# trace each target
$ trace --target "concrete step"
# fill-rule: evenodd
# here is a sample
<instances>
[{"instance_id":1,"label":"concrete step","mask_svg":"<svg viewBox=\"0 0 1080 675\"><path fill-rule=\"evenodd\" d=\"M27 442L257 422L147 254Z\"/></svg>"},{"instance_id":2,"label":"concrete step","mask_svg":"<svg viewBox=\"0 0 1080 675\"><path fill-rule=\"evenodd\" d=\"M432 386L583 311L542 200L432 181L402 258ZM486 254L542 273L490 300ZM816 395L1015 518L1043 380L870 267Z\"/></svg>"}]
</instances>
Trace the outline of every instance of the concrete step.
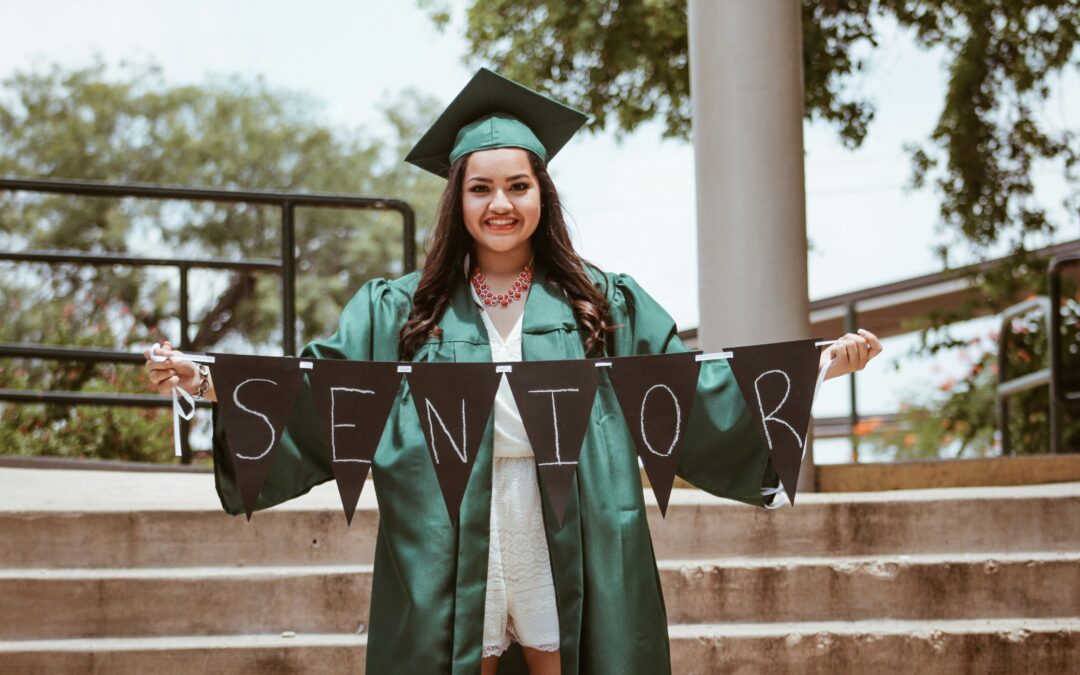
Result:
<instances>
[{"instance_id":1,"label":"concrete step","mask_svg":"<svg viewBox=\"0 0 1080 675\"><path fill-rule=\"evenodd\" d=\"M727 673L735 675L770 672L829 673L923 673L927 672L1028 673L1075 673L1075 658L1080 648L1080 619L995 619L971 621L887 621L775 624L711 624L671 626L672 672L688 675ZM300 634L290 638L277 635L87 639L0 642L0 671L7 673L102 673L287 672L362 673L366 641L363 635L333 634Z\"/></svg>"},{"instance_id":2,"label":"concrete step","mask_svg":"<svg viewBox=\"0 0 1080 675\"><path fill-rule=\"evenodd\" d=\"M669 507L666 522L650 507L650 523L657 559L706 559L722 557L859 556L946 553L1066 552L1080 550L1080 483L988 488L962 488L865 493L808 494L797 497L797 505L771 511L720 500L698 490L681 490L677 508Z\"/></svg>"},{"instance_id":3,"label":"concrete step","mask_svg":"<svg viewBox=\"0 0 1080 675\"><path fill-rule=\"evenodd\" d=\"M7 639L108 638L133 636L242 634L291 632L302 633L354 633L365 628L368 618L372 574L369 566L241 568L160 568L100 570L0 570L0 637Z\"/></svg>"},{"instance_id":4,"label":"concrete step","mask_svg":"<svg viewBox=\"0 0 1080 675\"><path fill-rule=\"evenodd\" d=\"M362 564L373 562L378 520L374 491L366 487L351 528L346 523L335 484L327 482L301 497L268 511L256 513L251 521L222 512L211 474L193 474L55 470L0 468L0 540L16 545L0 547L0 568L98 568L133 567L321 565Z\"/></svg>"},{"instance_id":5,"label":"concrete step","mask_svg":"<svg viewBox=\"0 0 1080 675\"><path fill-rule=\"evenodd\" d=\"M713 562L691 561L659 561L659 566L670 624L726 622L856 621L882 619L955 619L1080 616L1080 553L934 554L865 557L728 559Z\"/></svg>"},{"instance_id":6,"label":"concrete step","mask_svg":"<svg viewBox=\"0 0 1080 675\"><path fill-rule=\"evenodd\" d=\"M351 529L345 524L335 486L328 483L283 506L255 514L252 522L222 514L208 474L161 474L0 468L0 540L16 545L0 547L0 568L349 565L372 563L378 519L373 490L366 488ZM657 558L678 560L776 556L885 555L973 552L1080 551L1080 482L1038 486L947 489L870 493L800 495L797 507L766 511L715 498L696 490L674 489L666 520L661 519L650 492L645 492Z\"/></svg>"},{"instance_id":7,"label":"concrete step","mask_svg":"<svg viewBox=\"0 0 1080 675\"><path fill-rule=\"evenodd\" d=\"M673 672L683 675L757 675L761 673L797 673L829 675L840 673L877 673L922 675L926 673L978 673L982 675L1011 675L1021 673L1057 674L1076 673L1076 656L1080 651L1080 618L1059 619L1005 619L942 621L885 621L772 624L709 624L669 626Z\"/></svg>"},{"instance_id":8,"label":"concrete step","mask_svg":"<svg viewBox=\"0 0 1080 675\"><path fill-rule=\"evenodd\" d=\"M878 619L940 619L1080 616L1080 553L1051 554L933 555L859 558L720 559L713 561L661 561L659 566L670 623L874 620ZM371 566L305 567L281 568L165 568L134 570L0 570L0 636L16 639L297 632L308 633L350 633L368 622Z\"/></svg>"},{"instance_id":9,"label":"concrete step","mask_svg":"<svg viewBox=\"0 0 1080 675\"><path fill-rule=\"evenodd\" d=\"M204 566L271 566L363 564L372 562L379 518L373 509L357 512L350 529L340 511L280 509L256 514L251 522L213 510L187 511L155 510L124 512L0 512L0 541L15 542L15 546L0 546L0 568L90 568Z\"/></svg>"},{"instance_id":10,"label":"concrete step","mask_svg":"<svg viewBox=\"0 0 1080 675\"><path fill-rule=\"evenodd\" d=\"M337 673L364 674L366 636L351 634L299 634L285 638L280 634L193 637L185 636L17 641L0 641L0 671L6 675L54 675L60 673L87 675L115 675L151 673L158 675L191 675L207 673Z\"/></svg>"}]
</instances>

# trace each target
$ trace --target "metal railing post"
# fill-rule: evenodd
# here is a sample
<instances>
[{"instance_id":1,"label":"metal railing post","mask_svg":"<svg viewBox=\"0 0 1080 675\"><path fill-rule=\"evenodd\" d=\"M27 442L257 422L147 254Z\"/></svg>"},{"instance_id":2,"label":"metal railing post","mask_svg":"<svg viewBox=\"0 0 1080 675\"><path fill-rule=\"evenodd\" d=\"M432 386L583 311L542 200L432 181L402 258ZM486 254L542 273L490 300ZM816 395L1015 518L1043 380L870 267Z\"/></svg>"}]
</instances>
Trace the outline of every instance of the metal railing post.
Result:
<instances>
[{"instance_id":1,"label":"metal railing post","mask_svg":"<svg viewBox=\"0 0 1080 675\"><path fill-rule=\"evenodd\" d=\"M849 382L850 424L851 429L850 440L852 448L852 461L856 464L859 460L859 436L854 432L859 421L859 417L857 401L856 373L852 372L848 378ZM846 305L844 324L845 333L854 333L857 329L857 311L855 302L851 302Z\"/></svg>"},{"instance_id":2,"label":"metal railing post","mask_svg":"<svg viewBox=\"0 0 1080 675\"><path fill-rule=\"evenodd\" d=\"M1024 375L1013 380L1009 378L1007 357L1009 340L1013 320L1034 312L1041 313L1049 329L1051 312L1051 300L1043 295L1022 302L1005 309L1001 315L1001 325L998 341L998 384L996 394L996 402L999 430L1001 437L1002 455L1012 454L1011 437L1008 426L1009 407L1007 397L1051 383L1051 373L1049 368ZM1053 417L1053 390L1048 392L1051 400L1051 420ZM1054 441L1051 435L1050 449L1052 453ZM1055 430L1051 421L1051 433Z\"/></svg>"},{"instance_id":3,"label":"metal railing post","mask_svg":"<svg viewBox=\"0 0 1080 675\"><path fill-rule=\"evenodd\" d=\"M408 274L415 271L417 266L417 248L415 232L415 213L411 207L406 203L401 203L398 209L403 219L403 273Z\"/></svg>"},{"instance_id":4,"label":"metal railing post","mask_svg":"<svg viewBox=\"0 0 1080 675\"><path fill-rule=\"evenodd\" d=\"M1007 331L1012 317L1004 316L1002 322L999 335L998 352L998 372L999 390L996 395L996 412L1001 445L1001 455L1007 456L1012 454L1011 441L1011 435L1008 428L1009 412L1008 396L1000 393L1000 383L1008 381L1007 367L1008 361L1006 354L1007 344Z\"/></svg>"},{"instance_id":5,"label":"metal railing post","mask_svg":"<svg viewBox=\"0 0 1080 675\"><path fill-rule=\"evenodd\" d=\"M291 202L284 202L282 206L282 240L281 249L282 273L283 333L283 349L285 355L296 355L296 338L295 331L296 327L295 288L295 238L294 207Z\"/></svg>"},{"instance_id":6,"label":"metal railing post","mask_svg":"<svg viewBox=\"0 0 1080 675\"><path fill-rule=\"evenodd\" d=\"M179 310L180 334L179 347L181 351L189 350L191 346L190 333L189 293L188 278L189 268L185 265L178 265L179 277Z\"/></svg>"},{"instance_id":7,"label":"metal railing post","mask_svg":"<svg viewBox=\"0 0 1080 675\"><path fill-rule=\"evenodd\" d=\"M191 347L190 330L189 295L188 275L189 269L187 265L181 264L178 266L179 276L179 304L180 338L179 346L181 351L186 351ZM190 434L191 424L190 420L181 418L180 427L181 464L191 464L192 456L190 445Z\"/></svg>"},{"instance_id":8,"label":"metal railing post","mask_svg":"<svg viewBox=\"0 0 1080 675\"><path fill-rule=\"evenodd\" d=\"M1065 390L1062 336L1061 297L1062 289L1061 276L1064 266L1080 264L1080 255L1073 254L1053 257L1048 266L1048 289L1050 304L1048 321L1049 343L1050 397L1050 416L1051 452L1056 453L1061 452L1064 441L1064 429L1065 425L1064 414L1067 406L1075 405L1075 395L1071 396Z\"/></svg>"}]
</instances>

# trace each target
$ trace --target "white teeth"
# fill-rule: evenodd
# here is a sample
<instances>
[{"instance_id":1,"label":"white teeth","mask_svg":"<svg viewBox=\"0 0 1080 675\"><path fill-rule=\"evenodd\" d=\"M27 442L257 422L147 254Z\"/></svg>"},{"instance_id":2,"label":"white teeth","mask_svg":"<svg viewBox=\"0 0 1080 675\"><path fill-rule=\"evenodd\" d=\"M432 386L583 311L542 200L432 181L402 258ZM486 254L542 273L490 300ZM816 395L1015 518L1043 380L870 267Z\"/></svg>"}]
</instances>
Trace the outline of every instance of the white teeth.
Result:
<instances>
[{"instance_id":1,"label":"white teeth","mask_svg":"<svg viewBox=\"0 0 1080 675\"><path fill-rule=\"evenodd\" d=\"M509 219L497 220L491 219L486 222L490 225L499 226L504 225L508 225L514 222L514 219Z\"/></svg>"}]
</instances>

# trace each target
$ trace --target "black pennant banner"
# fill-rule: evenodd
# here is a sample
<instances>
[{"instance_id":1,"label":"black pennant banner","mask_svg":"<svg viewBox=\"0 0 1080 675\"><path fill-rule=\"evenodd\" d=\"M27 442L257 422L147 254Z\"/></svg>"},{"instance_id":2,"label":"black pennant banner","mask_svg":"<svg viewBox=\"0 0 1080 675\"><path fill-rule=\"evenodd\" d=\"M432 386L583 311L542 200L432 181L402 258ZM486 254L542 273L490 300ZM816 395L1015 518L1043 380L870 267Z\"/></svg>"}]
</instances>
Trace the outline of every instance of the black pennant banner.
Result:
<instances>
[{"instance_id":1,"label":"black pennant banner","mask_svg":"<svg viewBox=\"0 0 1080 675\"><path fill-rule=\"evenodd\" d=\"M491 363L414 363L406 377L451 521L457 523L461 503L492 408L501 375Z\"/></svg>"},{"instance_id":2,"label":"black pennant banner","mask_svg":"<svg viewBox=\"0 0 1080 675\"><path fill-rule=\"evenodd\" d=\"M513 364L508 380L533 450L542 480L559 524L563 522L567 497L578 461L594 402L599 378L593 361L581 360L522 362Z\"/></svg>"},{"instance_id":3,"label":"black pennant banner","mask_svg":"<svg viewBox=\"0 0 1080 675\"><path fill-rule=\"evenodd\" d=\"M504 371L533 449L547 499L561 527L600 380L596 360L537 361L508 364L478 363L393 363L214 354L213 378L236 481L248 519L254 510L306 370L346 518L350 523L402 380L398 368L406 370L413 401L451 522L458 522L460 507ZM605 368L661 511L665 516L697 388L700 351L611 358ZM730 348L729 364L789 501L794 504L816 387L820 384L817 339Z\"/></svg>"},{"instance_id":4,"label":"black pennant banner","mask_svg":"<svg viewBox=\"0 0 1080 675\"><path fill-rule=\"evenodd\" d=\"M384 428L399 389L401 377L396 363L331 360L316 360L308 376L330 457L331 465L347 520L350 525Z\"/></svg>"},{"instance_id":5,"label":"black pennant banner","mask_svg":"<svg viewBox=\"0 0 1080 675\"><path fill-rule=\"evenodd\" d=\"M273 456L294 403L304 373L299 367L299 358L274 358L221 354L214 354L213 380L239 489L246 514L250 519L262 486L268 475Z\"/></svg>"},{"instance_id":6,"label":"black pennant banner","mask_svg":"<svg viewBox=\"0 0 1080 675\"><path fill-rule=\"evenodd\" d=\"M769 451L773 466L776 470L790 502L794 503L800 470L806 445L815 390L818 381L819 349L816 345L817 338L777 343L731 348L732 358L728 361L751 414Z\"/></svg>"},{"instance_id":7,"label":"black pennant banner","mask_svg":"<svg viewBox=\"0 0 1080 675\"><path fill-rule=\"evenodd\" d=\"M662 514L666 516L666 511L678 464L679 454L696 392L700 364L696 359L697 352L676 353L613 358L607 371Z\"/></svg>"}]
</instances>

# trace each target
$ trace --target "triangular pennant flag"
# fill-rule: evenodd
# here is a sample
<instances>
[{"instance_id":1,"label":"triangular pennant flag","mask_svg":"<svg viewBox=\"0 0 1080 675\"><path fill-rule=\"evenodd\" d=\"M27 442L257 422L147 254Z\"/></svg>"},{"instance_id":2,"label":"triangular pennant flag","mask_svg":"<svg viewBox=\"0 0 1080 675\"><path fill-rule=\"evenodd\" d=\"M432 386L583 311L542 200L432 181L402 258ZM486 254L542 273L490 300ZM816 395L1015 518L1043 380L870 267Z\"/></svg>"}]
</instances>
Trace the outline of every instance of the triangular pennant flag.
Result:
<instances>
[{"instance_id":1,"label":"triangular pennant flag","mask_svg":"<svg viewBox=\"0 0 1080 675\"><path fill-rule=\"evenodd\" d=\"M492 363L414 363L406 377L451 521L457 523L460 506L493 405L501 376Z\"/></svg>"},{"instance_id":2,"label":"triangular pennant flag","mask_svg":"<svg viewBox=\"0 0 1080 675\"><path fill-rule=\"evenodd\" d=\"M598 384L597 369L592 361L578 359L561 361L539 361L515 363L507 377L534 453L541 477L558 523L562 524L568 492L577 466L583 440L587 430Z\"/></svg>"},{"instance_id":3,"label":"triangular pennant flag","mask_svg":"<svg viewBox=\"0 0 1080 675\"><path fill-rule=\"evenodd\" d=\"M611 358L611 366L607 370L628 427L647 474L661 512L665 516L678 464L679 454L696 392L700 364L696 359L697 351L665 354Z\"/></svg>"},{"instance_id":4,"label":"triangular pennant flag","mask_svg":"<svg viewBox=\"0 0 1080 675\"><path fill-rule=\"evenodd\" d=\"M817 338L776 343L731 348L732 356L728 361L760 434L769 451L771 460L790 502L794 503L800 469L805 451L818 372L820 352L816 344Z\"/></svg>"},{"instance_id":5,"label":"triangular pennant flag","mask_svg":"<svg viewBox=\"0 0 1080 675\"><path fill-rule=\"evenodd\" d=\"M314 368L308 374L315 404L318 410L332 468L347 521L350 525L370 467L399 388L402 375L398 371L398 363L330 360L314 361Z\"/></svg>"},{"instance_id":6,"label":"triangular pennant flag","mask_svg":"<svg viewBox=\"0 0 1080 675\"><path fill-rule=\"evenodd\" d=\"M303 374L297 358L212 354L215 359L212 373L223 425L246 515L250 519L296 397Z\"/></svg>"}]
</instances>

